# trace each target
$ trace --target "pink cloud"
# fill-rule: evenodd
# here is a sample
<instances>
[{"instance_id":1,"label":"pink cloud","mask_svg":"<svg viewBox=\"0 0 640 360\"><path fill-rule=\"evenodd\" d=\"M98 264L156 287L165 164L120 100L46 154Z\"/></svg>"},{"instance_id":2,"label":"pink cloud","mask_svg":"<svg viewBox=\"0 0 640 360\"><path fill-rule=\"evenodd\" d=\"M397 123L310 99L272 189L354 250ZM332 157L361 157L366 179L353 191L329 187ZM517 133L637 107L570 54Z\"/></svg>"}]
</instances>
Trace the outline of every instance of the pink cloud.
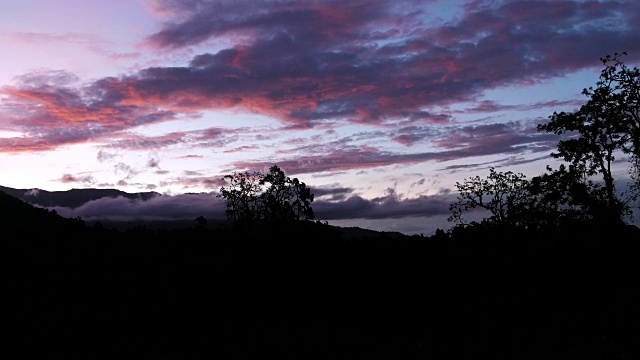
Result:
<instances>
[{"instance_id":1,"label":"pink cloud","mask_svg":"<svg viewBox=\"0 0 640 360\"><path fill-rule=\"evenodd\" d=\"M505 152L540 151L546 148L546 138L495 126L455 129L459 132L445 138L429 124L446 130L455 124L450 114L433 113L425 109L445 106L461 101L475 101L485 90L518 84L526 84L601 65L596 59L608 53L627 50L630 62L640 60L640 3L633 1L603 3L592 1L470 1L459 18L437 23L425 22L424 1L277 1L248 2L159 0L154 8L168 16L165 27L148 39L154 46L169 49L198 44L214 37L242 33L252 40L216 52L194 56L186 66L149 67L131 75L104 78L82 87L61 77L3 88L3 127L24 132L25 137L0 139L0 149L14 152L44 150L98 138L114 137L113 148L149 148L186 142L214 146L228 146L232 133L215 127L208 132L178 132L157 137L130 138L122 132L136 126L174 119L177 114L192 114L204 110L236 109L279 119L286 130L322 128L333 122L379 125L395 142L408 146L433 138L442 152L401 155L347 147L337 148L325 155L312 153L288 164L297 171L358 169L391 164L450 159ZM486 112L550 105L554 103L510 107L494 102L481 102L469 111ZM392 132L386 127L392 120L402 125ZM254 166L257 162L237 165Z\"/></svg>"}]
</instances>

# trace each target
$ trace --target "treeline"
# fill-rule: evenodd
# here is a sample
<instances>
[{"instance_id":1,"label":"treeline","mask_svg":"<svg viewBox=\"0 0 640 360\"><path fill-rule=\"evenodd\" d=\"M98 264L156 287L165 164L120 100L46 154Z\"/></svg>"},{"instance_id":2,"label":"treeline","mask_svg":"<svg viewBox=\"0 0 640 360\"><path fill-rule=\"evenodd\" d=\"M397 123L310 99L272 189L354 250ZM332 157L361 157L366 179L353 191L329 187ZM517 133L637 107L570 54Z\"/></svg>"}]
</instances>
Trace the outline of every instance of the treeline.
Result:
<instances>
[{"instance_id":1,"label":"treeline","mask_svg":"<svg viewBox=\"0 0 640 360\"><path fill-rule=\"evenodd\" d=\"M489 228L461 228L453 235L442 232L431 237L416 236L343 238L338 229L316 221L296 221L285 227L263 225L252 229L210 228L195 220L193 227L173 230L138 228L118 230L86 225L79 219L64 219L49 211L36 208L0 193L3 253L7 255L6 320L8 349L19 349L22 357L105 359L121 358L196 359L207 357L238 359L273 357L315 359L338 358L466 358L525 359L533 358L596 359L636 358L640 293L637 282L638 228L625 226L583 227L554 243L523 232L507 232Z\"/></svg>"}]
</instances>

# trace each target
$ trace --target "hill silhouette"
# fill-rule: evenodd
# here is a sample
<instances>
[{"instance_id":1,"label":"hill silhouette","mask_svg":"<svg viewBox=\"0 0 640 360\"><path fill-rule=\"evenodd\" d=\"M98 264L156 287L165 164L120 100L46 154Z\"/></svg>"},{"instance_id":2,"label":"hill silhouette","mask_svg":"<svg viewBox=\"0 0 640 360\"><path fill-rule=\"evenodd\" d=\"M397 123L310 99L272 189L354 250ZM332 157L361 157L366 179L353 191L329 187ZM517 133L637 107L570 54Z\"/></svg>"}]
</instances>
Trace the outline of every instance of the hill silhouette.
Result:
<instances>
[{"instance_id":1,"label":"hill silhouette","mask_svg":"<svg viewBox=\"0 0 640 360\"><path fill-rule=\"evenodd\" d=\"M275 226L250 233L221 228L152 229L141 227L118 231L98 225L88 226L80 219L66 219L0 191L0 227L9 271L8 342L24 357L102 359L125 358L170 359L196 359L214 357L233 359L284 358L316 359L339 358L422 359L426 358L561 359L618 359L638 357L640 287L637 281L638 227L564 229L547 237L496 229L472 229L449 236L443 233L432 237L406 236L345 237L336 229L317 222L301 222L286 228Z\"/></svg>"},{"instance_id":2,"label":"hill silhouette","mask_svg":"<svg viewBox=\"0 0 640 360\"><path fill-rule=\"evenodd\" d=\"M23 222L30 221L34 221L37 223L46 223L57 220L61 222L63 218L54 213L45 209L37 208L28 204L14 196L10 195L4 191L0 190L0 214L2 215L0 218L2 228L5 229L8 227L17 227L26 226Z\"/></svg>"},{"instance_id":3,"label":"hill silhouette","mask_svg":"<svg viewBox=\"0 0 640 360\"><path fill-rule=\"evenodd\" d=\"M107 197L114 198L121 197L131 200L147 201L157 196L163 196L159 193L148 192L129 193L114 189L73 189L66 191L48 191L40 189L20 189L0 186L0 190L29 204L44 208L59 207L75 208L93 200L97 200ZM154 229L178 229L191 227L194 219L143 219L137 218L128 220L124 219L117 219L106 218L98 219L84 220L88 226L98 222L105 227L126 230L142 226ZM344 238L354 238L384 236L397 237L406 235L399 232L378 231L356 227L334 227L341 232ZM213 219L208 220L208 227L218 227L223 226L228 222L223 219Z\"/></svg>"},{"instance_id":4,"label":"hill silhouette","mask_svg":"<svg viewBox=\"0 0 640 360\"><path fill-rule=\"evenodd\" d=\"M129 193L114 189L73 189L65 191L48 191L40 189L18 189L2 186L0 186L0 190L21 200L28 203L45 207L65 207L74 208L82 205L89 201L99 199L105 197L112 197L110 198L123 197L132 200L146 200L162 194L155 192L151 192Z\"/></svg>"}]
</instances>

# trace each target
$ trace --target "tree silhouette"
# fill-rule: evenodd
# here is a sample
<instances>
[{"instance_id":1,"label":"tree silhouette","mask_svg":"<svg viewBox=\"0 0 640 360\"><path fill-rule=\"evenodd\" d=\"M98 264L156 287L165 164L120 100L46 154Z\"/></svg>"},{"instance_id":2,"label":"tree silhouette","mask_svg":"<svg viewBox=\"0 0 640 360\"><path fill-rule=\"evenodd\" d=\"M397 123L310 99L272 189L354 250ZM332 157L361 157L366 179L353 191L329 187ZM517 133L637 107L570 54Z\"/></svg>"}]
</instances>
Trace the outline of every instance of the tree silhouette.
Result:
<instances>
[{"instance_id":1,"label":"tree silhouette","mask_svg":"<svg viewBox=\"0 0 640 360\"><path fill-rule=\"evenodd\" d=\"M216 196L223 197L226 201L226 207L225 214L230 221L237 227L245 227L258 221L258 217L263 211L263 203L259 200L259 196L261 189L259 182L262 176L259 172L250 173L248 172L234 172L233 174L224 176L223 179L230 183L228 187L221 186L220 193Z\"/></svg>"},{"instance_id":2,"label":"tree silhouette","mask_svg":"<svg viewBox=\"0 0 640 360\"><path fill-rule=\"evenodd\" d=\"M456 202L450 205L451 215L448 220L457 222L461 226L468 225L463 218L462 214L476 208L482 208L489 211L491 215L485 222L496 225L505 225L514 226L522 222L522 216L529 202L528 181L522 173L504 172L498 172L491 166L489 176L484 179L477 176L464 180L463 183L455 182L459 193Z\"/></svg>"},{"instance_id":3,"label":"tree silhouette","mask_svg":"<svg viewBox=\"0 0 640 360\"><path fill-rule=\"evenodd\" d=\"M637 184L640 179L640 69L627 67L620 59L620 55L628 55L624 52L620 54L616 54L600 59L606 66L602 72L596 89L589 88L586 94L594 97L602 103L609 107L613 117L619 124L622 141L622 148L623 152L630 155L632 164L631 173Z\"/></svg>"},{"instance_id":4,"label":"tree silhouette","mask_svg":"<svg viewBox=\"0 0 640 360\"><path fill-rule=\"evenodd\" d=\"M547 166L547 173L532 178L528 188L530 195L530 203L528 208L530 221L536 221L538 226L555 227L572 222L579 222L595 220L606 220L607 206L606 192L603 187L583 176L583 170L577 169L572 165L567 166L562 163L557 170Z\"/></svg>"},{"instance_id":5,"label":"tree silhouette","mask_svg":"<svg viewBox=\"0 0 640 360\"><path fill-rule=\"evenodd\" d=\"M490 212L491 216L482 221L482 225L495 225L524 228L551 228L571 223L590 221L623 223L622 218L630 213L629 201L640 198L640 70L628 68L620 59L623 54L610 55L600 59L605 66L595 88L584 89L582 93L591 98L574 113L554 112L547 124L538 124L538 130L568 136L558 142L557 151L550 156L564 159L569 165L562 164L556 171L547 165L547 172L528 181L523 174L497 172L492 167L487 178L473 177L456 184L459 194L456 202L450 205L451 215L448 220L456 222L458 227L477 225L477 221L468 223L462 218L464 213L477 208L482 208ZM634 183L631 188L631 194L617 194L612 164L621 153L628 155L630 163L630 173ZM600 174L603 186L597 181Z\"/></svg>"},{"instance_id":6,"label":"tree silhouette","mask_svg":"<svg viewBox=\"0 0 640 360\"><path fill-rule=\"evenodd\" d=\"M262 195L263 200L265 204L265 220L270 221L307 220L314 220L315 216L311 206L314 196L304 182L300 182L297 178L291 179L285 176L284 172L278 167L274 165L270 168L269 173L264 176L260 181L261 185L271 184L266 189Z\"/></svg>"},{"instance_id":7,"label":"tree silhouette","mask_svg":"<svg viewBox=\"0 0 640 360\"><path fill-rule=\"evenodd\" d=\"M595 89L591 87L581 92L591 99L574 113L554 112L547 124L538 124L538 130L559 134L569 134L569 139L559 141L557 152L550 154L556 158L561 158L572 164L574 169L583 172L585 176L602 175L609 214L614 219L620 220L627 210L626 202L616 194L615 182L612 170L612 164L616 159L616 154L621 151L632 156L632 170L637 182L638 178L638 146L640 142L640 120L639 116L640 106L640 76L637 68L628 69L620 59L621 54L616 53L613 57L607 56L601 60L605 66Z\"/></svg>"},{"instance_id":8,"label":"tree silhouette","mask_svg":"<svg viewBox=\"0 0 640 360\"><path fill-rule=\"evenodd\" d=\"M314 196L304 182L300 182L297 178L292 179L286 176L278 166L274 165L269 170L268 174L243 172L239 173L235 172L231 175L227 175L222 179L229 182L229 187L221 186L219 196L226 200L226 217L238 228L251 228L261 224L272 224L278 222L301 220L313 220L315 216L311 206Z\"/></svg>"}]
</instances>

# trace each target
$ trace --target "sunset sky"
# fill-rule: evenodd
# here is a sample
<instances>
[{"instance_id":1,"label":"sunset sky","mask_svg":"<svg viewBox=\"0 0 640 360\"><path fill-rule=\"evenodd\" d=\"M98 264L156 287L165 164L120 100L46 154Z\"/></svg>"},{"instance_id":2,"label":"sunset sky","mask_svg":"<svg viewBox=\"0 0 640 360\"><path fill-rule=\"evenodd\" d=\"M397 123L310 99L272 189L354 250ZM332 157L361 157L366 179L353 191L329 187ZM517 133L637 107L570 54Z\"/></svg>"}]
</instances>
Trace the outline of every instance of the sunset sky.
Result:
<instances>
[{"instance_id":1,"label":"sunset sky","mask_svg":"<svg viewBox=\"0 0 640 360\"><path fill-rule=\"evenodd\" d=\"M318 219L337 225L430 235L438 228L448 229L449 204L455 197L455 182L475 175L488 176L489 167L523 173L529 177L543 173L560 138L536 131L536 125L547 121L554 111L576 111L587 99L581 89L595 85L602 68L601 57L627 51L624 61L629 67L640 65L640 1L342 0L90 0L1 0L0 9L0 186L57 191L78 188L113 188L128 192L154 191L165 195L148 203L132 205L121 199L105 199L77 209L59 209L60 214L88 219L101 216L222 217L224 208L215 195L223 184L222 177L235 171L265 171L276 164L290 177L305 182L316 196L313 206ZM615 174L626 177L626 163L620 162Z\"/></svg>"}]
</instances>

